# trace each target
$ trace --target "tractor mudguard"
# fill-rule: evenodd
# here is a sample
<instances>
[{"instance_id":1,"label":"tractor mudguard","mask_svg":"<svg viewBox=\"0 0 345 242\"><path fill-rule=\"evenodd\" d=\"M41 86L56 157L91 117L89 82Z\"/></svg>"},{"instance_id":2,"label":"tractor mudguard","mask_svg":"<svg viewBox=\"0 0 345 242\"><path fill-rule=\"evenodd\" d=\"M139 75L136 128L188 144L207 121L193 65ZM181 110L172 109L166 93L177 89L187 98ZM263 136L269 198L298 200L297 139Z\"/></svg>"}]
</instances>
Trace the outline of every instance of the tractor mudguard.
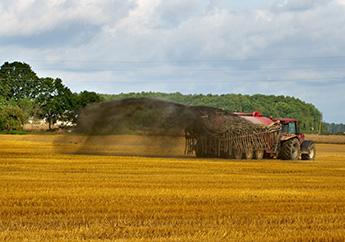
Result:
<instances>
[{"instance_id":1,"label":"tractor mudguard","mask_svg":"<svg viewBox=\"0 0 345 242\"><path fill-rule=\"evenodd\" d=\"M289 140L293 138L297 138L298 140L298 136L294 134L285 134L285 133L281 136L280 140L282 141L286 141Z\"/></svg>"}]
</instances>

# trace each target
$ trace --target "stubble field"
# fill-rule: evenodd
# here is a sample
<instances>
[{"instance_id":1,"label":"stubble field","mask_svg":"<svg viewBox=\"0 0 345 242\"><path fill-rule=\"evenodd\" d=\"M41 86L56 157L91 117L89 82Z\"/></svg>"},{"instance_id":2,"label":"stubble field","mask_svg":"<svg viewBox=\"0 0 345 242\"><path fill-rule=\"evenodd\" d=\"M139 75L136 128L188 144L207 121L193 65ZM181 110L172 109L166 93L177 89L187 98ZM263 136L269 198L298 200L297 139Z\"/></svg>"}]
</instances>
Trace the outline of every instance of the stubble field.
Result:
<instances>
[{"instance_id":1,"label":"stubble field","mask_svg":"<svg viewBox=\"0 0 345 242\"><path fill-rule=\"evenodd\" d=\"M139 155L142 151L156 152L161 149L162 141L152 141L148 147L140 147L140 138L133 136L125 136L118 138L98 137L86 146L80 147L80 138L65 140L61 136L47 135L34 135L16 136L0 135L0 241L76 241L80 240L93 241L229 241L330 240L341 241L345 240L345 145L317 144L317 160L313 162L289 162L277 160L243 161L212 159L197 159L190 157L169 157L116 156L108 155L122 152L124 156L130 154ZM173 147L165 152L169 155L182 155L183 146L181 140L174 142L170 140L164 140ZM109 152L102 151L108 142L99 142L108 140L127 141L106 146ZM157 155L166 155L163 151Z\"/></svg>"}]
</instances>

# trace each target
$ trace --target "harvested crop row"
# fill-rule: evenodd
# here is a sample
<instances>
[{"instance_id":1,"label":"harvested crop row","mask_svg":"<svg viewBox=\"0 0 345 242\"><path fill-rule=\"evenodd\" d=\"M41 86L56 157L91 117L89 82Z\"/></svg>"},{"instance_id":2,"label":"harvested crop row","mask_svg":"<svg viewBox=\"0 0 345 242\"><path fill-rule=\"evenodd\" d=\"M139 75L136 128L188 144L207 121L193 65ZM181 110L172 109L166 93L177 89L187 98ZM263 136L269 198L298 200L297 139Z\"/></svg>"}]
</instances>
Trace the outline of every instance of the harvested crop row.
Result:
<instances>
[{"instance_id":1,"label":"harvested crop row","mask_svg":"<svg viewBox=\"0 0 345 242\"><path fill-rule=\"evenodd\" d=\"M341 241L345 239L345 182L345 150L343 145L318 145L319 159L312 163L301 163L274 161L249 162L181 158L156 158L62 154L54 152L55 136L0 136L0 181L2 185L0 192L0 240L11 241L74 241L79 240L96 241L100 240L157 241L211 241L234 240L238 241L315 240L332 240ZM130 141L133 137L122 136L121 139ZM74 143L62 143L59 145L74 146Z\"/></svg>"}]
</instances>

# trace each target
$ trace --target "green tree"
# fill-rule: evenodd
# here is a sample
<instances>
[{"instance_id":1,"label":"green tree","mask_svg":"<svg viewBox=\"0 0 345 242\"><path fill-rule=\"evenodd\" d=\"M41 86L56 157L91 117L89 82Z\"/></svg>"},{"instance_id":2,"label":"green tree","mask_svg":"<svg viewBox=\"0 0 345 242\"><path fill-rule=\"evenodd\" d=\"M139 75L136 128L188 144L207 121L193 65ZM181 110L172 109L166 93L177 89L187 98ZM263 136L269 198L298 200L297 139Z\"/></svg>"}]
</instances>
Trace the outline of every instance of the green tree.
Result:
<instances>
[{"instance_id":1,"label":"green tree","mask_svg":"<svg viewBox=\"0 0 345 242\"><path fill-rule=\"evenodd\" d=\"M0 130L5 130L9 131L14 130L21 130L23 126L25 119L25 114L21 108L13 102L8 101L3 98L0 98Z\"/></svg>"},{"instance_id":2,"label":"green tree","mask_svg":"<svg viewBox=\"0 0 345 242\"><path fill-rule=\"evenodd\" d=\"M18 128L20 126L31 117L38 116L45 119L49 124L49 130L58 121L75 122L79 110L90 103L99 102L103 99L97 93L93 92L84 91L79 94L70 92L70 89L64 86L61 79L45 78L39 78L27 63L15 62L12 63L5 62L0 69L0 86L1 110L0 117L2 124L0 127L7 127L6 130L11 126ZM9 123L9 113L12 109L13 113L13 118ZM19 120L15 123L13 120Z\"/></svg>"},{"instance_id":3,"label":"green tree","mask_svg":"<svg viewBox=\"0 0 345 242\"><path fill-rule=\"evenodd\" d=\"M80 93L78 93L76 98L77 100L77 108L82 108L88 105L88 104L101 102L103 100L101 96L94 92L84 91Z\"/></svg>"},{"instance_id":4,"label":"green tree","mask_svg":"<svg viewBox=\"0 0 345 242\"><path fill-rule=\"evenodd\" d=\"M33 99L38 96L39 91L38 87L39 83L39 79L36 74L27 63L15 62L11 63L5 62L0 69L0 91L1 91L0 95L7 99L7 100L12 99L19 100L25 98Z\"/></svg>"},{"instance_id":5,"label":"green tree","mask_svg":"<svg viewBox=\"0 0 345 242\"><path fill-rule=\"evenodd\" d=\"M37 116L39 112L39 107L36 101L32 99L26 98L12 102L15 102L17 106L21 108L24 114L24 117L25 121L23 122L27 122L31 117L37 117Z\"/></svg>"},{"instance_id":6,"label":"green tree","mask_svg":"<svg viewBox=\"0 0 345 242\"><path fill-rule=\"evenodd\" d=\"M40 79L40 92L37 99L40 109L40 117L45 119L49 125L49 129L52 129L52 125L56 123L58 120L63 121L68 121L70 117L71 112L73 112L75 105L75 98L72 92L68 88L64 86L61 79L45 78Z\"/></svg>"}]
</instances>

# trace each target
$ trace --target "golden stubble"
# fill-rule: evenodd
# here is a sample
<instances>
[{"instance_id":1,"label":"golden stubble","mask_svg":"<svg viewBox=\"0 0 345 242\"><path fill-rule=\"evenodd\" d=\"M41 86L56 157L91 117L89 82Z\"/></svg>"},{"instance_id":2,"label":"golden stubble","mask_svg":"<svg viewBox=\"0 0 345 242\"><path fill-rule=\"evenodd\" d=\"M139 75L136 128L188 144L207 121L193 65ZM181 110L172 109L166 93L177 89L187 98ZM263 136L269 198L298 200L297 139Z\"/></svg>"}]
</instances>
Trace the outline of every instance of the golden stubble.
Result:
<instances>
[{"instance_id":1,"label":"golden stubble","mask_svg":"<svg viewBox=\"0 0 345 242\"><path fill-rule=\"evenodd\" d=\"M341 241L345 239L345 145L317 144L317 160L310 162L289 162L277 160L245 161L210 159L199 159L187 157L172 158L98 155L65 153L57 152L56 144L75 151L78 141L59 143L55 141L61 137L50 135L35 135L13 136L1 135L0 140L0 241L128 241L283 241L330 240ZM179 149L183 151L183 143Z\"/></svg>"}]
</instances>

